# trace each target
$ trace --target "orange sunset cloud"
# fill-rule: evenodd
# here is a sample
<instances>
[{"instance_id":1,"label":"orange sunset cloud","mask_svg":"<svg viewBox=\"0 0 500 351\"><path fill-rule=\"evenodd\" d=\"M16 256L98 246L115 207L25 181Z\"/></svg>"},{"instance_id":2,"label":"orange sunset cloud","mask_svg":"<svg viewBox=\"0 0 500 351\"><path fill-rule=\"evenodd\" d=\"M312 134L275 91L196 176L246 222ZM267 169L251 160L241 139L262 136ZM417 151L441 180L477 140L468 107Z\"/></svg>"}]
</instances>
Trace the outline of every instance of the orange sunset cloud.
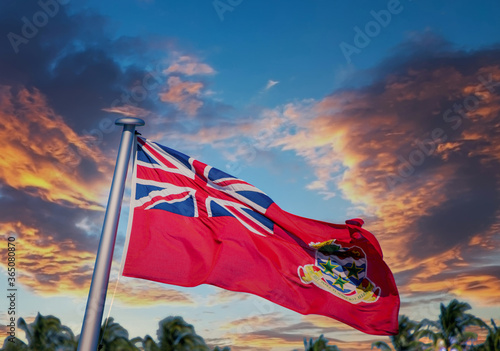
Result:
<instances>
[{"instance_id":1,"label":"orange sunset cloud","mask_svg":"<svg viewBox=\"0 0 500 351\"><path fill-rule=\"evenodd\" d=\"M174 104L179 110L185 112L190 116L194 116L198 110L203 104L199 97L204 86L201 82L182 81L179 77L172 76L167 79L168 90L159 94L161 101Z\"/></svg>"},{"instance_id":2,"label":"orange sunset cloud","mask_svg":"<svg viewBox=\"0 0 500 351\"><path fill-rule=\"evenodd\" d=\"M43 95L35 89L31 91L24 88L16 89L6 86L0 86L0 117L2 124L0 131L0 136L4 142L0 146L0 152L3 156L0 161L0 178L6 185L38 196L46 201L87 209L102 210L100 203L102 191L108 184L100 184L94 181L90 182L81 175L78 168L84 161L94 163L97 171L102 174L110 171L111 163L99 150L89 147L85 138L77 134L64 122L63 118L55 113L48 105Z\"/></svg>"}]
</instances>

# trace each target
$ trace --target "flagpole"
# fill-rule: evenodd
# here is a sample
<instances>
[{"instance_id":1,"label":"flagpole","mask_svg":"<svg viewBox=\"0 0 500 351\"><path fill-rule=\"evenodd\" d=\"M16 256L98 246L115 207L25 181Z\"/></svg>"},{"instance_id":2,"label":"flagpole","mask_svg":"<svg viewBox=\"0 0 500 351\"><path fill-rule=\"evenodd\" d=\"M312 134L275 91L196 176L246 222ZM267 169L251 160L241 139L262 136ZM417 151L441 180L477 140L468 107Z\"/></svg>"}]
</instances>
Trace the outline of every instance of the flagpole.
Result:
<instances>
[{"instance_id":1,"label":"flagpole","mask_svg":"<svg viewBox=\"0 0 500 351\"><path fill-rule=\"evenodd\" d=\"M114 173L106 211L98 250L84 318L78 347L78 351L96 351L98 346L100 330L108 285L117 230L125 185L129 160L134 139L135 126L144 126L144 120L138 118L126 117L115 120L115 125L123 125L123 129Z\"/></svg>"}]
</instances>

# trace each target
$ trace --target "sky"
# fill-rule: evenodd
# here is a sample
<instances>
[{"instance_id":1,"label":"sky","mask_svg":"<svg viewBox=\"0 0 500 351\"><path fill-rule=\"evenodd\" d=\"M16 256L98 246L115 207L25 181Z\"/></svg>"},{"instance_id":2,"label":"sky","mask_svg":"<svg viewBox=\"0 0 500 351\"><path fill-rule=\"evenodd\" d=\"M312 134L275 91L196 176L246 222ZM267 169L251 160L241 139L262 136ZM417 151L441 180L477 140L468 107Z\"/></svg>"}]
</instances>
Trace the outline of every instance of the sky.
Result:
<instances>
[{"instance_id":1,"label":"sky","mask_svg":"<svg viewBox=\"0 0 500 351\"><path fill-rule=\"evenodd\" d=\"M37 313L54 315L79 335L120 136L113 120L130 115L147 121L138 131L145 137L178 150L251 183L268 194L282 208L297 215L337 223L359 216L380 242L385 259L394 274L401 298L401 313L415 320L438 317L439 305L455 298L470 303L473 313L486 320L500 317L500 32L498 21L500 2L488 0L482 2L413 0L387 1L290 0L286 1L238 0L110 0L56 0L22 1L5 0L0 3L0 210L1 251L5 259L8 237L15 237L17 277L16 315L32 322ZM369 349L372 341L389 339L368 335L328 318L314 315L304 316L248 294L230 292L210 286L183 288L119 276L130 190L126 189L105 310L133 336L155 335L159 321L170 315L181 315L210 345L231 346L232 350L303 350L303 339L323 335L343 350ZM2 313L0 342L6 335L7 316ZM6 260L1 265L3 292L7 286ZM0 305L6 309L9 303L4 297Z\"/></svg>"}]
</instances>

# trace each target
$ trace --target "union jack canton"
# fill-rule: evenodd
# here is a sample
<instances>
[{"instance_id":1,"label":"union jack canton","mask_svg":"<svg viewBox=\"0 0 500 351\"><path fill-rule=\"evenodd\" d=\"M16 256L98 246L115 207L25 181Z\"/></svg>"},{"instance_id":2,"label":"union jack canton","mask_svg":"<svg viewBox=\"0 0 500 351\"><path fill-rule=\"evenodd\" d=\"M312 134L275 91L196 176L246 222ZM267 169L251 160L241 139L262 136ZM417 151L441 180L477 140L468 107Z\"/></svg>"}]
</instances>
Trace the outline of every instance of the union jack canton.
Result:
<instances>
[{"instance_id":1,"label":"union jack canton","mask_svg":"<svg viewBox=\"0 0 500 351\"><path fill-rule=\"evenodd\" d=\"M137 152L136 185L133 207L148 210L154 209L166 211L188 217L213 217L228 216L233 217L249 230L257 235L264 236L272 235L274 223L264 215L267 209L273 202L264 192L244 181L177 151L142 138L138 137Z\"/></svg>"}]
</instances>

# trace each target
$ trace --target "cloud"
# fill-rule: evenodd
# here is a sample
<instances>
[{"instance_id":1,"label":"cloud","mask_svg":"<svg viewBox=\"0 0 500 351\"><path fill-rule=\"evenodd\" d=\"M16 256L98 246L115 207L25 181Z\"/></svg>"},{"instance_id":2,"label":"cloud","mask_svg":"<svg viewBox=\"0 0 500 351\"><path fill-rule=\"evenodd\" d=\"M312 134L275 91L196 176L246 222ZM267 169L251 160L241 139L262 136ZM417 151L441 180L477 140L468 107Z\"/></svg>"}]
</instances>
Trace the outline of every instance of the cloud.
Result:
<instances>
[{"instance_id":1,"label":"cloud","mask_svg":"<svg viewBox=\"0 0 500 351\"><path fill-rule=\"evenodd\" d=\"M3 231L16 233L22 246L29 249L19 277L22 283L40 295L83 294L87 291L96 248L94 224L102 220L102 197L109 183L111 151L115 151L119 134L102 131L109 112L149 118L146 129L159 138L167 134L159 127L172 126L172 130L185 141L235 146L235 157L249 159L273 152L292 151L304 159L313 169L316 178L307 185L310 190L343 197L353 202L355 213L368 215L367 228L377 235L398 281L404 281L400 291L410 298L425 291L466 298L476 298L486 305L498 304L498 242L495 238L500 220L499 195L499 93L500 69L498 48L467 52L455 51L449 46L423 48L419 43L406 43L404 56L401 51L371 72L362 75L369 83L334 92L320 100L296 101L274 109L252 110L238 117L233 108L205 98L206 83L191 77L215 74L214 68L191 56L180 56L165 68L150 72L143 62L160 62L174 46L168 39L113 38L106 30L108 20L90 12L68 13L61 6L59 14L15 54L6 39L1 43L0 60L2 159L0 163L0 225ZM0 5L0 28L3 33L21 30L22 17L40 10L36 2ZM272 333L234 336L242 344L268 349L269 344L300 346L302 341L279 330ZM189 298L170 291L151 288L152 297L189 305ZM135 287L118 291L126 303L134 304L147 287ZM333 328L314 320L310 328ZM266 91L279 82L269 80Z\"/></svg>"},{"instance_id":2,"label":"cloud","mask_svg":"<svg viewBox=\"0 0 500 351\"><path fill-rule=\"evenodd\" d=\"M278 349L286 347L290 349L302 347L305 337L307 340L312 337L315 341L321 334L330 340L330 345L338 345L340 349L355 350L357 346L359 349L370 349L372 341L381 340L383 338L374 338L373 336L362 334L358 331L333 319L321 316L313 315L300 316L300 321L296 323L291 322L289 319L285 320L283 315L279 313L272 313L268 314L253 315L243 318L232 320L219 327L220 330L226 331L220 339L214 340L208 339L207 341L220 345L236 346L238 350L271 349L275 348ZM341 334L344 340L357 339L357 342L347 342L343 340L335 339L331 336Z\"/></svg>"},{"instance_id":3,"label":"cloud","mask_svg":"<svg viewBox=\"0 0 500 351\"><path fill-rule=\"evenodd\" d=\"M485 274L479 258L492 257L499 254L492 235L497 232L500 213L500 145L496 140L500 140L500 75L499 48L468 52L424 50L414 57L405 55L389 59L379 67L369 84L337 91L318 101L301 101L261 112L260 118L248 129L255 145L295 152L313 168L316 178L306 186L311 190L332 194L339 193L354 204L353 215L368 218L366 227L377 235L396 278L409 274L411 282L401 290L415 294L427 289L435 289L453 274L458 277L446 296L471 297L466 288L474 287L481 295L494 294L499 282L498 277ZM479 267L473 275L466 267ZM495 305L497 298L482 300ZM266 125L265 131L257 127L261 123ZM469 250L469 245L475 245L475 250ZM386 62L399 62L391 66ZM495 268L499 263L489 263ZM424 287L414 291L419 284Z\"/></svg>"},{"instance_id":4,"label":"cloud","mask_svg":"<svg viewBox=\"0 0 500 351\"><path fill-rule=\"evenodd\" d=\"M120 114L127 117L137 117L141 118L146 117L151 114L151 112L145 109L129 105L122 105L124 106L120 106L109 108L104 108L103 111Z\"/></svg>"},{"instance_id":5,"label":"cloud","mask_svg":"<svg viewBox=\"0 0 500 351\"><path fill-rule=\"evenodd\" d=\"M302 316L303 324L306 329L322 329L321 333L324 334L328 332L327 330L344 331L353 331L353 328L345 324L331 318L326 317L318 315L306 315Z\"/></svg>"},{"instance_id":6,"label":"cloud","mask_svg":"<svg viewBox=\"0 0 500 351\"><path fill-rule=\"evenodd\" d=\"M289 333L281 331L277 331L274 327L270 329L262 330L249 333L233 334L226 334L223 338L231 341L227 345L236 350L259 350L282 349L302 349L304 346L304 339L309 340L302 331ZM363 350L370 350L372 342L379 339L370 339L351 342L344 341L332 338L326 337L328 341L328 345L336 345L342 350L350 351ZM320 335L314 335L310 337L316 341ZM220 345L224 345L221 340L217 340Z\"/></svg>"},{"instance_id":7,"label":"cloud","mask_svg":"<svg viewBox=\"0 0 500 351\"><path fill-rule=\"evenodd\" d=\"M466 261L463 259L464 253L457 248L446 253L421 262L421 268L401 290L404 293L409 293L413 295L418 295L426 292L439 292L450 299L458 297L474 301L474 305L485 306L490 306L497 305L500 301L500 295L498 292L500 288L500 275L498 272L498 266L475 266L473 261Z\"/></svg>"},{"instance_id":8,"label":"cloud","mask_svg":"<svg viewBox=\"0 0 500 351\"><path fill-rule=\"evenodd\" d=\"M493 141L500 139L498 125L500 106L500 69L497 49L462 52L452 50L451 46L420 50L416 44L414 56L396 54L371 72L371 81L363 85L337 91L322 99L297 101L271 109L252 111L252 118L232 120L224 117L200 118L200 107L194 106L191 114L197 113L196 126L176 133L177 137L187 142L206 143L229 151L226 156L233 163L240 159L250 162L266 153L292 151L303 158L312 168L316 177L305 187L329 197L340 195L353 203L352 215L368 218L366 227L376 234L382 244L386 257L398 280L408 283L400 288L406 297L421 293L420 285L442 292L444 297L471 297L465 289L473 285L483 296L494 293L499 278L483 273L481 260L492 260L498 250L493 233L497 232L500 215L499 198L499 144ZM202 86L170 76L173 89L170 98L172 103L194 100L199 102ZM459 276L454 289L439 289L438 280L446 287L452 274ZM478 279L472 279L470 271L464 272L464 267L478 267ZM490 304L497 303L495 298L482 300ZM471 244L476 250L467 250Z\"/></svg>"},{"instance_id":9,"label":"cloud","mask_svg":"<svg viewBox=\"0 0 500 351\"><path fill-rule=\"evenodd\" d=\"M58 13L26 44L22 44L17 55L6 39L0 43L0 116L2 123L0 130L2 158L0 164L0 227L16 236L20 245L26 249L20 269L20 283L38 295L49 296L62 294L87 295L103 214L103 204L108 191L120 135L107 113L142 117L150 121L144 129L157 133L161 126L174 126L169 131L182 130L185 125L179 115L193 115L199 112L209 120L211 115L229 108L221 104L202 101L204 83L187 81L173 75L210 75L216 73L211 67L190 56L183 56L166 68L161 64L170 52L176 52L175 44L167 38L150 38L116 37L108 29L108 19L89 11L67 11L67 6L59 6ZM23 23L20 19L41 10L36 2L0 4L0 29L5 33L21 30ZM117 293L127 304L138 304L140 295L163 299L168 303L191 304L189 297L166 289L156 289L138 284L126 291L119 288ZM159 100L160 93L164 101Z\"/></svg>"},{"instance_id":10,"label":"cloud","mask_svg":"<svg viewBox=\"0 0 500 351\"><path fill-rule=\"evenodd\" d=\"M100 109L114 100L121 93L116 88L118 81L125 77L119 77L121 70L108 53L115 51L114 43L106 43L104 32L105 20L98 15L82 12L71 15L66 14L67 6L59 6L57 14L49 19L47 25L39 29L36 35L25 44L20 45L17 55L12 49L8 41L2 41L0 53L1 66L0 71L0 84L16 88L20 85L30 90L36 88L46 97L50 105L58 115L64 116L66 123L74 130L81 131L103 118L104 114ZM4 33L13 32L21 32L22 17L31 15L41 10L37 2L28 2L22 5L18 4L1 4L9 9L0 11L0 28ZM81 26L75 26L74 23L86 23Z\"/></svg>"},{"instance_id":11,"label":"cloud","mask_svg":"<svg viewBox=\"0 0 500 351\"><path fill-rule=\"evenodd\" d=\"M346 169L338 184L345 197L364 207L383 221L385 231L413 233L412 246L406 247L412 255L423 257L437 254L452 248L458 244L464 245L474 234L485 233L494 222L498 208L498 189L498 179L489 169L498 168L498 154L494 148L498 132L493 127L498 119L499 97L480 87L478 77L497 74L498 66L492 64L475 68L473 72L461 72L450 58L449 67L424 68L410 67L406 74L394 75L360 91L349 91L331 95L316 105L317 116L304 130L312 136L313 144ZM453 114L455 124L449 126L446 112L456 104L464 103L473 96L479 107L469 112L465 111L465 118ZM334 179L331 173L322 172L321 162L325 157L316 151L310 155L310 161L315 163L319 178L325 186ZM461 145L453 149L431 149L445 141L430 142L435 134ZM481 95L471 95L470 87L477 87ZM283 146L291 148L292 144L285 138ZM470 134L481 135L481 140L470 138Z\"/></svg>"},{"instance_id":12,"label":"cloud","mask_svg":"<svg viewBox=\"0 0 500 351\"><path fill-rule=\"evenodd\" d=\"M187 55L183 55L178 57L168 68L164 70L164 73L169 74L176 73L183 74L188 76L197 75L210 75L215 73L215 71L212 67L205 63L201 63L195 58Z\"/></svg>"},{"instance_id":13,"label":"cloud","mask_svg":"<svg viewBox=\"0 0 500 351\"><path fill-rule=\"evenodd\" d=\"M79 249L79 244L70 239L54 240L54 237L40 229L17 222L18 223L1 223L2 232L16 237L16 246L21 250L25 250L17 266L17 284L28 288L39 295L52 296L64 293L70 293L77 296L87 295L96 254ZM3 254L7 251L2 247ZM69 230L70 226L65 229Z\"/></svg>"},{"instance_id":14,"label":"cloud","mask_svg":"<svg viewBox=\"0 0 500 351\"><path fill-rule=\"evenodd\" d=\"M162 284L134 279L122 278L117 286L115 297L121 302L131 306L138 307L160 305L194 306L195 302L188 294L182 293L176 290L167 288ZM114 286L116 282L110 282L110 287Z\"/></svg>"},{"instance_id":15,"label":"cloud","mask_svg":"<svg viewBox=\"0 0 500 351\"><path fill-rule=\"evenodd\" d=\"M175 100L175 91L166 97L174 99L170 107L160 101L158 95L164 87L168 89L165 58L176 54L179 50L174 40L168 37L151 36L147 38L121 36L117 37L109 24L110 20L94 12L85 10L67 10L70 6L60 6L57 14L26 44L21 45L17 54L11 48L8 39L0 42L0 84L16 88L20 85L31 91L36 89L45 96L48 103L55 113L63 117L66 124L79 134L94 138L100 149L105 152L114 150L119 140L119 133L111 133L112 128L100 127L110 121L108 111L125 115L132 114L147 118L147 123L143 130L157 131L158 124L164 125L181 112L185 117L186 111L193 112L199 108L200 103L195 95L186 101ZM41 10L37 2L0 4L0 30L5 33L20 32L23 25L22 18ZM179 61L183 64L197 62L201 68L192 68L193 72L207 72L206 66L191 57L188 61L185 56ZM189 89L184 84L185 93L189 95Z\"/></svg>"},{"instance_id":16,"label":"cloud","mask_svg":"<svg viewBox=\"0 0 500 351\"><path fill-rule=\"evenodd\" d=\"M45 97L36 88L31 91L25 88L16 89L6 86L0 86L0 117L3 123L0 129L0 137L3 141L0 147L0 152L3 156L0 161L0 182L14 188L38 196L47 201L69 206L74 206L87 209L102 210L100 203L103 188L108 185L103 184L103 176L111 171L111 163L104 154L97 149L90 147L88 138L78 135L66 124L62 117L56 114L48 105ZM92 177L87 177L90 170L94 173Z\"/></svg>"},{"instance_id":17,"label":"cloud","mask_svg":"<svg viewBox=\"0 0 500 351\"><path fill-rule=\"evenodd\" d=\"M265 314L254 315L239 319L228 322L219 327L222 330L229 330L236 329L240 333L246 333L251 332L257 329L259 330L261 329L270 327L280 323L283 317L279 314L275 313Z\"/></svg>"},{"instance_id":18,"label":"cloud","mask_svg":"<svg viewBox=\"0 0 500 351\"><path fill-rule=\"evenodd\" d=\"M279 83L279 81L269 80L268 79L268 83L266 85L265 90L268 90Z\"/></svg>"},{"instance_id":19,"label":"cloud","mask_svg":"<svg viewBox=\"0 0 500 351\"><path fill-rule=\"evenodd\" d=\"M0 228L2 232L15 237L16 246L22 250L22 259L17 262L17 285L26 287L37 294L43 296L56 296L60 295L80 297L87 296L95 261L95 250L89 251L81 247L81 243L70 238L62 239L53 236L41 229L18 223L0 223ZM148 306L160 303L164 305L195 306L195 302L189 295L166 287L161 284L134 279L122 278L116 286L116 279L110 279L108 294L115 293L115 297L120 303L135 307ZM6 256L6 249L2 248L0 252ZM71 226L65 225L65 231L70 230ZM116 268L111 276L117 276ZM114 267L119 266L119 262L115 262Z\"/></svg>"},{"instance_id":20,"label":"cloud","mask_svg":"<svg viewBox=\"0 0 500 351\"><path fill-rule=\"evenodd\" d=\"M148 123L143 130L161 134L162 127L173 126L169 131L185 130L184 117L197 115L209 126L211 116L224 114L231 107L211 101L204 90L206 83L187 80L183 76L214 75L216 70L192 57L184 56L166 68L162 63L176 47L168 38L147 38L117 37L108 31L108 19L90 12L66 11L66 7L60 6L58 14L15 54L7 40L0 42L0 136L3 142L0 146L0 231L16 237L20 257L17 276L19 285L40 297L63 296L85 297L88 293L103 217L103 206L108 193L120 134L113 124L109 113L146 118ZM154 303L196 307L194 300L187 294L146 282L131 282L126 280L119 283L116 293L116 301L127 306L148 306ZM21 17L41 11L36 1L24 3L0 4L0 28L3 33L20 30L23 24ZM1 248L0 253L5 256L5 248Z\"/></svg>"},{"instance_id":21,"label":"cloud","mask_svg":"<svg viewBox=\"0 0 500 351\"><path fill-rule=\"evenodd\" d=\"M208 297L208 301L204 303L206 306L210 306L226 304L235 300L244 300L248 299L249 295L245 293L235 292L214 287L217 291L216 293Z\"/></svg>"},{"instance_id":22,"label":"cloud","mask_svg":"<svg viewBox=\"0 0 500 351\"><path fill-rule=\"evenodd\" d=\"M269 333L261 332L263 333L241 334L236 334L227 336L231 342L226 346L230 346L232 350L240 351L247 350L265 351L275 348L298 348L303 347L303 340L302 336L296 335L269 335Z\"/></svg>"},{"instance_id":23,"label":"cloud","mask_svg":"<svg viewBox=\"0 0 500 351\"><path fill-rule=\"evenodd\" d=\"M197 111L203 106L203 102L199 98L204 85L200 82L183 81L178 77L173 76L168 78L167 83L168 87L166 91L159 94L161 101L174 104L179 110L184 112L190 116L196 115Z\"/></svg>"}]
</instances>

